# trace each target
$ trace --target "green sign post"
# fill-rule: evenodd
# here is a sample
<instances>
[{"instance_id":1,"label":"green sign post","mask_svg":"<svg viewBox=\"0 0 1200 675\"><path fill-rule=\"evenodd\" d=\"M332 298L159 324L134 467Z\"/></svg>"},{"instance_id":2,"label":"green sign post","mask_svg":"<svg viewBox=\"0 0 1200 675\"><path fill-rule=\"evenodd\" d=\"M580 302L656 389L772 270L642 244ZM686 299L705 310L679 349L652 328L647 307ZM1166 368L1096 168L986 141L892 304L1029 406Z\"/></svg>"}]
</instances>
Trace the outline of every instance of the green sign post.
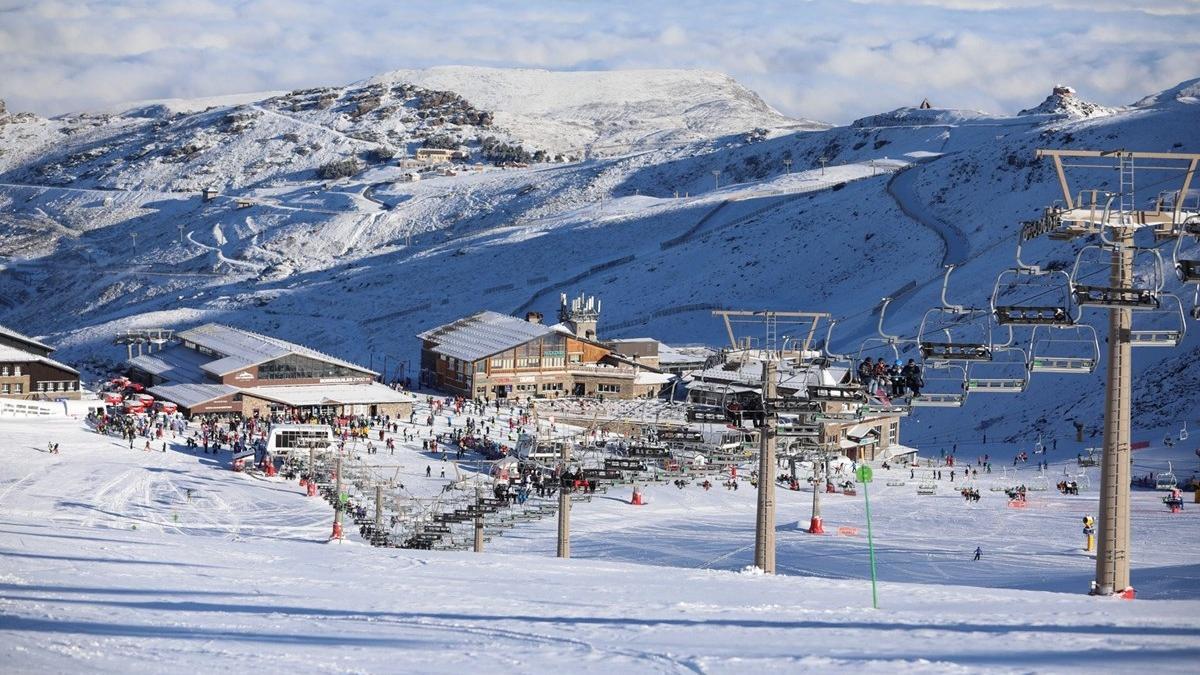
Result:
<instances>
[{"instance_id":1,"label":"green sign post","mask_svg":"<svg viewBox=\"0 0 1200 675\"><path fill-rule=\"evenodd\" d=\"M868 465L861 465L856 471L856 478L863 486L865 506L871 575L873 608L878 610L876 562L874 552L868 484L873 480L873 471Z\"/></svg>"}]
</instances>

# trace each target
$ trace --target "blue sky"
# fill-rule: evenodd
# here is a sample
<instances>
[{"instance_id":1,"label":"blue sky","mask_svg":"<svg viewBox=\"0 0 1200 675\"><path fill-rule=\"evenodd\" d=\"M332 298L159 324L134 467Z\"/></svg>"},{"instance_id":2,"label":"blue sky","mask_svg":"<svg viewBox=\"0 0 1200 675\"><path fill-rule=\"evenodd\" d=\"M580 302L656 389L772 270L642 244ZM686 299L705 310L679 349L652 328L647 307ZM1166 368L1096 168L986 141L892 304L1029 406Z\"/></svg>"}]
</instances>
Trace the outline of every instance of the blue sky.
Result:
<instances>
[{"instance_id":1,"label":"blue sky","mask_svg":"<svg viewBox=\"0 0 1200 675\"><path fill-rule=\"evenodd\" d=\"M1200 75L1200 0L796 0L784 2L730 0L690 3L505 1L470 3L412 1L216 0L0 0L0 94L10 109L55 114L153 98L190 97L346 83L392 69L457 64L558 69L701 68L729 73L786 114L841 123L929 97L936 105L1009 112L1038 103L1055 83L1071 84L1087 99L1119 105Z\"/></svg>"}]
</instances>

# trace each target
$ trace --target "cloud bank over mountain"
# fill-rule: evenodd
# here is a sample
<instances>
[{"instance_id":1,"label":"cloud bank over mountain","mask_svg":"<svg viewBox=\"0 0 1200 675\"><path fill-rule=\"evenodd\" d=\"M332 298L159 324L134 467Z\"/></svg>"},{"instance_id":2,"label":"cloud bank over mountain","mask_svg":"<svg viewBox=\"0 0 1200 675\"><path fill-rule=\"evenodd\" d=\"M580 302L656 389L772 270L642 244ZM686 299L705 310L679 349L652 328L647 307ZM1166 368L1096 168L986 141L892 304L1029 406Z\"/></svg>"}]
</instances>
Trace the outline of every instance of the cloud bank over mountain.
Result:
<instances>
[{"instance_id":1,"label":"cloud bank over mountain","mask_svg":"<svg viewBox=\"0 0 1200 675\"><path fill-rule=\"evenodd\" d=\"M1183 58L1200 44L1200 4L1183 0L1153 0L1132 6L1113 0L984 0L882 0L787 2L712 1L683 8L628 2L580 2L398 3L370 0L347 5L310 0L226 2L214 0L77 0L0 3L0 95L12 109L54 114L136 100L290 88L348 81L395 69L454 64L561 69L702 68L731 74L785 114L842 123L889 106L912 105L927 96L941 105L1012 113L1041 99L1048 85L1065 81L1105 106L1127 104L1142 94L1195 76L1194 60Z\"/></svg>"}]
</instances>

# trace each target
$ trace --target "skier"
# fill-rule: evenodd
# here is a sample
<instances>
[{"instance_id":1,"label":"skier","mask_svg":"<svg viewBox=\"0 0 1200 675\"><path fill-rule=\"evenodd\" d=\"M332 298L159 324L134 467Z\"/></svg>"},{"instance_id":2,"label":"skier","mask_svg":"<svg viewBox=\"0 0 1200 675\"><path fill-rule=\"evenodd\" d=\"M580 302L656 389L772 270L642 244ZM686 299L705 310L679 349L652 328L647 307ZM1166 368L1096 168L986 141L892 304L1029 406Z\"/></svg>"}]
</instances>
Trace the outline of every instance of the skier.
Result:
<instances>
[{"instance_id":1,"label":"skier","mask_svg":"<svg viewBox=\"0 0 1200 675\"><path fill-rule=\"evenodd\" d=\"M981 558L982 553L981 549L982 548L977 546L978 547L975 549L973 561L979 561Z\"/></svg>"},{"instance_id":2,"label":"skier","mask_svg":"<svg viewBox=\"0 0 1200 675\"><path fill-rule=\"evenodd\" d=\"M426 469L427 477L431 477L431 466L429 465L428 464Z\"/></svg>"}]
</instances>

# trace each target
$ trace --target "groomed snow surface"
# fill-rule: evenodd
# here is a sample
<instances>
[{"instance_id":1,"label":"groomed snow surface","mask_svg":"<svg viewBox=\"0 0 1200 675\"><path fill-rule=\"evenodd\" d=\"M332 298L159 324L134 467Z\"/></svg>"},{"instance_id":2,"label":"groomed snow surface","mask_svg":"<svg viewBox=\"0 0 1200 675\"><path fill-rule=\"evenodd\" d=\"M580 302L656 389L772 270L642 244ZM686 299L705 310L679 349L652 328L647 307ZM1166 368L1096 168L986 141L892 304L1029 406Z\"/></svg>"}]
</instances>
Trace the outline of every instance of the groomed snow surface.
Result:
<instances>
[{"instance_id":1,"label":"groomed snow surface","mask_svg":"<svg viewBox=\"0 0 1200 675\"><path fill-rule=\"evenodd\" d=\"M491 540L484 555L370 548L353 531L343 544L327 544L332 514L324 501L304 497L296 482L230 472L227 452L218 460L171 443L165 452L145 452L91 431L78 420L0 420L0 652L5 672L211 672L229 670L277 672L1098 672L1194 672L1200 652L1200 585L1195 550L1200 510L1189 502L1183 515L1168 515L1151 491L1134 491L1134 575L1142 596L1134 602L1085 596L1094 559L1081 551L1080 516L1095 509L1095 476L1080 498L1033 492L1029 508L1015 509L981 476L982 502L967 506L944 478L935 497L917 497L907 471L878 472L871 499L881 577L879 610L872 610L861 497L825 496L826 537L804 534L812 493L778 491L779 577L743 571L752 556L754 491L649 486L647 506L632 507L615 491L573 507L573 560L555 560L552 518ZM400 477L414 494L435 494L447 480L438 479L440 464L410 443L369 461L402 465ZM1052 483L1077 450L1050 453ZM61 455L46 453L50 441L61 443ZM970 560L976 545L983 547L983 560Z\"/></svg>"}]
</instances>

